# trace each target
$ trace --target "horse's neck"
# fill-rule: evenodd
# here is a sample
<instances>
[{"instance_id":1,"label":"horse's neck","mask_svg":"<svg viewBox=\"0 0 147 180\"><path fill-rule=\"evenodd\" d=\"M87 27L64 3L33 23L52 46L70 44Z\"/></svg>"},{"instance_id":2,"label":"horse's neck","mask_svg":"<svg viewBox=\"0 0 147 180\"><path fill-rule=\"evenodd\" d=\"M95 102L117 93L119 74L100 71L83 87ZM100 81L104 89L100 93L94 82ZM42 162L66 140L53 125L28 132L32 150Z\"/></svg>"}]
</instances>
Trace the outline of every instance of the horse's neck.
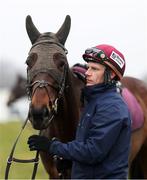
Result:
<instances>
[{"instance_id":1,"label":"horse's neck","mask_svg":"<svg viewBox=\"0 0 147 180\"><path fill-rule=\"evenodd\" d=\"M69 81L69 85L68 89L65 92L64 97L60 100L59 105L58 114L53 124L52 131L53 134L56 133L55 135L59 137L61 140L66 142L67 141L74 139L77 125L79 120L80 114L81 103L80 101L81 89L83 86L83 82L77 78L75 78L71 73Z\"/></svg>"},{"instance_id":2,"label":"horse's neck","mask_svg":"<svg viewBox=\"0 0 147 180\"><path fill-rule=\"evenodd\" d=\"M79 78L74 76L72 72L70 75L70 79L71 85L70 83L69 88L66 94L65 95L67 107L69 113L68 113L71 118L71 115L73 115L73 120L74 118L78 119L73 121L78 123L80 114L81 106L81 91L84 86L84 82L80 79Z\"/></svg>"}]
</instances>

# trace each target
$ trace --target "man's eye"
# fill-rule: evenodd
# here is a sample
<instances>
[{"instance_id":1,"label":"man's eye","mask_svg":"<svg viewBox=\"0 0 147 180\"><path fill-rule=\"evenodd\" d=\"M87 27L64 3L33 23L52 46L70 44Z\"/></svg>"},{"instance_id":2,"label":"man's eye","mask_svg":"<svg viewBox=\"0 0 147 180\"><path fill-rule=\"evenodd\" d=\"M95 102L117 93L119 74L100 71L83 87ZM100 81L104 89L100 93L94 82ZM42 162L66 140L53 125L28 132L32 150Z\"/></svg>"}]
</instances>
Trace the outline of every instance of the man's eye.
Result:
<instances>
[{"instance_id":1,"label":"man's eye","mask_svg":"<svg viewBox=\"0 0 147 180\"><path fill-rule=\"evenodd\" d=\"M94 67L91 69L95 71L98 70L98 68L94 68Z\"/></svg>"}]
</instances>

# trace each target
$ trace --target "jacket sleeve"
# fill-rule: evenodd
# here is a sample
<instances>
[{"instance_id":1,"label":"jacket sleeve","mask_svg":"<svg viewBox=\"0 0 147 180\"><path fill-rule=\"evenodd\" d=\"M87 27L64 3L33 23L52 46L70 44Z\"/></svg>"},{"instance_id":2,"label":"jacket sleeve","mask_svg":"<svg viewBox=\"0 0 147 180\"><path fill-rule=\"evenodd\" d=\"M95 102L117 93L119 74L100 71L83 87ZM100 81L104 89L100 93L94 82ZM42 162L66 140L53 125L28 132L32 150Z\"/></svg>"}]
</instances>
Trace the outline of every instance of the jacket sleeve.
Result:
<instances>
[{"instance_id":1,"label":"jacket sleeve","mask_svg":"<svg viewBox=\"0 0 147 180\"><path fill-rule=\"evenodd\" d=\"M78 161L82 163L93 164L100 162L104 159L111 149L119 135L122 127L122 123L121 116L120 112L116 106L112 106L110 107L100 108L90 120L90 125L88 131L88 137L85 142L81 141L74 140L70 142L66 143L63 143L59 141L54 141L51 145L50 149L50 153L55 154L61 156L66 159L69 159L73 161Z\"/></svg>"}]
</instances>

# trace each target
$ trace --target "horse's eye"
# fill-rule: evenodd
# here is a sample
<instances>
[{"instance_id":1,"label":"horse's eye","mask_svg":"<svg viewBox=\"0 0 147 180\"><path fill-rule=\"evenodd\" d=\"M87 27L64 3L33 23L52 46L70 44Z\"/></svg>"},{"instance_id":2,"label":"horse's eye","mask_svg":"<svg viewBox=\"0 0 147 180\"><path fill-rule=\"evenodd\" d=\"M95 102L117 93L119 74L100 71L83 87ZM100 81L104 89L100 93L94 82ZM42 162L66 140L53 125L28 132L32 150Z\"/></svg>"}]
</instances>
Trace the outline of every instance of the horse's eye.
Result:
<instances>
[{"instance_id":1,"label":"horse's eye","mask_svg":"<svg viewBox=\"0 0 147 180\"><path fill-rule=\"evenodd\" d=\"M55 64L59 70L63 70L64 65L67 63L67 60L65 56L59 53L55 53L57 54L54 54L53 59Z\"/></svg>"},{"instance_id":2,"label":"horse's eye","mask_svg":"<svg viewBox=\"0 0 147 180\"><path fill-rule=\"evenodd\" d=\"M27 64L29 69L31 69L34 65L36 62L38 57L36 53L31 53L28 57L26 61L26 65Z\"/></svg>"}]
</instances>

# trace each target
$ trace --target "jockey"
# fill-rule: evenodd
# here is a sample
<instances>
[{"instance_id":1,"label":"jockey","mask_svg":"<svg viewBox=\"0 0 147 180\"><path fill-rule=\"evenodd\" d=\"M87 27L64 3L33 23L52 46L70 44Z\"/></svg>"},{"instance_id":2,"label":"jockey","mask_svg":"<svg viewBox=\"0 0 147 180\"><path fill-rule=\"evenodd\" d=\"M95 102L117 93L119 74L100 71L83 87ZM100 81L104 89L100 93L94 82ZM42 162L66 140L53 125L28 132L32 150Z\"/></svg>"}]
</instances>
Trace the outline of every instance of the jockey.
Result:
<instances>
[{"instance_id":1,"label":"jockey","mask_svg":"<svg viewBox=\"0 0 147 180\"><path fill-rule=\"evenodd\" d=\"M130 147L131 127L131 117L127 106L121 96L116 89L116 83L122 79L125 69L125 60L122 53L112 46L104 44L87 49L83 55L83 59L86 61L88 70L85 72L86 78L86 85L83 91L84 97L87 102L80 119L77 129L75 140L65 143L55 138L51 140L45 137L36 135L30 136L28 140L29 147L31 151L35 150L44 151L51 155L56 155L65 159L73 161L72 168L71 179L127 179L128 173L128 160Z\"/></svg>"}]
</instances>

